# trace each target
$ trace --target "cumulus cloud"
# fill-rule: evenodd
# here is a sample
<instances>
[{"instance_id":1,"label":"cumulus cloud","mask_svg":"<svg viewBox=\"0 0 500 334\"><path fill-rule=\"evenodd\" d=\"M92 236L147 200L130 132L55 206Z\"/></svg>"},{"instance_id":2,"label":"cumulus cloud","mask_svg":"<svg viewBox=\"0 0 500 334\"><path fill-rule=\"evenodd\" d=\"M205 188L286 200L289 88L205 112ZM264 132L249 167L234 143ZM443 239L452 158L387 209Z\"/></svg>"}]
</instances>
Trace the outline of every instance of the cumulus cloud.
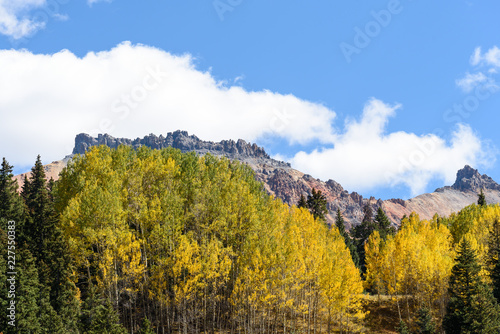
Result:
<instances>
[{"instance_id":1,"label":"cumulus cloud","mask_svg":"<svg viewBox=\"0 0 500 334\"><path fill-rule=\"evenodd\" d=\"M436 135L418 135L402 132L386 133L387 124L401 106L392 105L373 99L366 104L361 118L347 120L343 129L335 129L336 112L321 104L267 90L248 91L235 80L217 81L209 71L202 71L197 68L195 59L189 54L175 55L152 47L123 43L108 51L95 52L79 57L67 50L52 54L34 54L26 50L0 50L0 111L2 115L0 126L0 156L5 156L14 166L28 166L33 164L37 154L41 154L45 162L60 159L72 151L75 135L82 132L91 134L108 133L116 137L136 138L151 133L159 135L179 129L188 131L204 140L243 139L253 142L271 137L290 144L305 145L315 144L324 147L311 152L299 152L289 160L295 168L323 179L334 179L350 190L363 192L379 186L406 185L416 194L422 191L432 178L440 178L449 183L453 181L456 171L467 163L478 167L492 161L492 153L467 125L459 125L449 143Z\"/></svg>"},{"instance_id":2,"label":"cumulus cloud","mask_svg":"<svg viewBox=\"0 0 500 334\"><path fill-rule=\"evenodd\" d=\"M37 20L29 15L32 11L40 8L46 5L46 0L18 0L14 1L10 0L0 0L0 34L6 35L16 40L30 35L45 27L45 22Z\"/></svg>"},{"instance_id":3,"label":"cumulus cloud","mask_svg":"<svg viewBox=\"0 0 500 334\"><path fill-rule=\"evenodd\" d=\"M354 120L347 122L343 133L337 135L333 148L327 148L306 152L299 152L291 159L293 167L322 179L334 179L339 182L347 189L363 192L378 187L403 185L410 188L412 195L417 195L424 191L431 180L437 178L442 180L447 184L451 184L454 180L457 170L468 164L475 166L489 166L494 160L495 153L479 139L468 125L458 125L449 143L435 134L419 135L404 132L384 133L389 118L395 114L400 105L390 105L376 99L371 99L365 106L360 120Z\"/></svg>"},{"instance_id":4,"label":"cumulus cloud","mask_svg":"<svg viewBox=\"0 0 500 334\"><path fill-rule=\"evenodd\" d=\"M303 100L291 95L284 95L266 90L258 91L249 91L240 86L231 85L215 80L211 73L198 70L191 55L174 55L152 47L123 43L110 50L96 53L91 52L81 58L66 50L50 55L34 54L28 51L6 50L0 51L0 66L2 73L0 80L0 109L2 116L0 127L0 153L12 163L19 165L32 164L38 152L47 160L57 160L71 153L75 134L82 132L93 134L104 133L122 137L141 137L149 133L162 134L179 129L186 130L206 140L236 139L242 138L252 142L263 136L277 136L291 143L305 144L312 141L325 143L332 142L335 135L331 125L336 114L321 104Z\"/></svg>"}]
</instances>

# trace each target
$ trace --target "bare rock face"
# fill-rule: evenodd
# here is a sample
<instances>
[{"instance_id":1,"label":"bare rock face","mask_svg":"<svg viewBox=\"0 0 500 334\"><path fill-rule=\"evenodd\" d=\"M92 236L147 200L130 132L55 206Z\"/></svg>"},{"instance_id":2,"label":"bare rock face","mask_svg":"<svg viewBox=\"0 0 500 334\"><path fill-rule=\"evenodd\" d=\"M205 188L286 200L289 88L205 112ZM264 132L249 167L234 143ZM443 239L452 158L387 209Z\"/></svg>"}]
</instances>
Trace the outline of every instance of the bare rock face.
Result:
<instances>
[{"instance_id":1,"label":"bare rock face","mask_svg":"<svg viewBox=\"0 0 500 334\"><path fill-rule=\"evenodd\" d=\"M475 169L467 165L465 167L457 172L457 178L455 182L451 188L465 192L470 191L478 193L481 189L486 190L500 190L500 185L495 182L492 178L486 175L482 175Z\"/></svg>"},{"instance_id":2,"label":"bare rock face","mask_svg":"<svg viewBox=\"0 0 500 334\"><path fill-rule=\"evenodd\" d=\"M143 145L155 149L159 149L171 146L184 152L194 151L201 156L208 153L218 156L224 156L233 160L238 160L248 164L255 172L256 179L262 182L267 192L290 205L296 205L302 195L306 196L311 194L313 188L322 192L326 196L328 212L327 219L328 224L334 224L336 211L340 210L348 226L351 227L361 223L364 214L363 209L365 205L369 205L374 213L381 206L395 226L399 225L401 218L414 212L418 214L421 219L431 219L435 214L446 216L476 202L479 191L483 189L488 203L500 203L500 185L486 175L482 175L470 166L466 166L457 172L457 179L453 185L441 188L432 193L424 194L408 200L396 199L382 200L371 197L367 199L355 192L350 193L334 180L322 181L292 168L290 164L272 159L262 148L244 141L225 140L217 143L201 140L197 137L184 131L176 131L165 136L156 136L152 134L140 139L115 138L106 134L94 138L86 134L80 134L76 136L73 154L84 154L90 147L98 145L106 145L112 148L116 148L120 145L129 145L135 148ZM46 169L53 178L57 180L58 174L67 163L67 159L47 165ZM18 175L18 182L22 183L22 177Z\"/></svg>"}]
</instances>

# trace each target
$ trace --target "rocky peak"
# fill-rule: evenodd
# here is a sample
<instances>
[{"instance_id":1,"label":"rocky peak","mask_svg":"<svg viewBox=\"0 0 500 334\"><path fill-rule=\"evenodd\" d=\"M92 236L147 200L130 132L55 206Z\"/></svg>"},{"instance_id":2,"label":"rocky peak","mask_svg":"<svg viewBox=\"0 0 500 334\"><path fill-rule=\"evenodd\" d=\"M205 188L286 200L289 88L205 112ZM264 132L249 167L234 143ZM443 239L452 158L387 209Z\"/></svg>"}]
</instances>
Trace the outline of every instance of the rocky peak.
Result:
<instances>
[{"instance_id":1,"label":"rocky peak","mask_svg":"<svg viewBox=\"0 0 500 334\"><path fill-rule=\"evenodd\" d=\"M500 190L500 185L497 183L490 177L484 174L482 176L477 170L467 165L465 167L457 172L457 177L455 182L451 188L462 191L466 191L479 192L481 189Z\"/></svg>"},{"instance_id":2,"label":"rocky peak","mask_svg":"<svg viewBox=\"0 0 500 334\"><path fill-rule=\"evenodd\" d=\"M288 163L277 161L273 159L266 153L264 149L255 144L251 144L241 139L237 141L229 140L225 140L218 142L204 141L193 135L189 135L187 131L179 131L170 132L165 136L158 136L151 134L142 138L138 138L133 140L125 138L115 138L107 134L100 134L95 138L87 134L82 133L77 135L75 139L75 146L73 150L73 154L83 154L93 146L104 145L115 148L121 145L129 145L135 148L142 146L146 146L155 149L161 149L167 147L172 147L185 152L193 151L201 155L208 153L219 156L225 156L231 159L236 159L254 164L263 163L278 167L291 167Z\"/></svg>"}]
</instances>

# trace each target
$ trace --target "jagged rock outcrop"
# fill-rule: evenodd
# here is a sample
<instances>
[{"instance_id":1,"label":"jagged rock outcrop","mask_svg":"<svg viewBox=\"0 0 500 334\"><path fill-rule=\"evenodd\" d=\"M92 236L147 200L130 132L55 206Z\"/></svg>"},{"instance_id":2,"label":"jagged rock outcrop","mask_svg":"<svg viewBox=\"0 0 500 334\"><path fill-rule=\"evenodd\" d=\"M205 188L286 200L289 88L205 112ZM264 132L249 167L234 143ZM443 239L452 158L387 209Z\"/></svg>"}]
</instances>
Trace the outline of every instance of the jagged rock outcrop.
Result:
<instances>
[{"instance_id":1,"label":"jagged rock outcrop","mask_svg":"<svg viewBox=\"0 0 500 334\"><path fill-rule=\"evenodd\" d=\"M311 193L313 188L320 191L326 196L329 213L326 220L333 225L337 208L341 211L349 228L360 223L364 215L363 211L364 205L370 205L374 213L381 206L394 225L398 225L403 216L415 212L423 219L431 219L435 214L446 216L476 202L478 192L483 189L488 203L500 203L500 185L487 175L482 175L470 166L466 166L457 172L456 182L451 186L440 188L432 193L424 194L408 200L396 199L382 200L371 197L367 199L355 192L350 193L334 180L322 181L292 168L290 164L273 159L260 147L255 144L248 143L243 140L225 140L217 143L201 140L197 137L184 131L176 131L165 136L156 136L152 134L140 139L115 138L106 134L94 138L86 134L80 134L76 136L73 154L83 154L91 147L97 145L106 145L113 148L123 145L138 147L143 145L155 149L159 149L171 146L184 152L193 151L201 155L208 153L233 159L239 160L250 165L255 172L255 178L263 183L265 189L274 196L291 205L296 204L302 194L306 196ZM46 166L46 170L55 180L69 158ZM23 176L17 176L19 182L22 183Z\"/></svg>"},{"instance_id":2,"label":"jagged rock outcrop","mask_svg":"<svg viewBox=\"0 0 500 334\"><path fill-rule=\"evenodd\" d=\"M201 155L208 153L220 156L225 156L231 159L236 159L255 164L260 160L263 162L268 161L277 166L284 167L291 167L288 163L274 160L266 153L264 149L254 144L250 144L243 140L234 141L232 140L226 140L216 143L209 141L204 141L193 135L189 135L186 131L176 131L172 133L168 133L166 137L162 135L158 136L151 134L142 138L138 138L133 140L124 138L115 138L107 134L100 134L95 138L83 133L76 136L73 154L84 154L91 146L104 145L115 148L121 145L128 145L136 148L140 146L146 146L155 149L160 149L168 147L172 147L185 152L193 151Z\"/></svg>"}]
</instances>

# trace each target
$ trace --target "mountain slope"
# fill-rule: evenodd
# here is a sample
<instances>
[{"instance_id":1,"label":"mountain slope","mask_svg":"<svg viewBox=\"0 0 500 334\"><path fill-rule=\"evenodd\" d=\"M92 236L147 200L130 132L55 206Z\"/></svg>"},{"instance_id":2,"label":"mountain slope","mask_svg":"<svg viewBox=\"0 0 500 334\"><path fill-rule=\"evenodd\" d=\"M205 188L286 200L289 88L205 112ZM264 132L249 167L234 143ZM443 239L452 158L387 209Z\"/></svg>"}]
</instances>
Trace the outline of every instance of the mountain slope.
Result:
<instances>
[{"instance_id":1,"label":"mountain slope","mask_svg":"<svg viewBox=\"0 0 500 334\"><path fill-rule=\"evenodd\" d=\"M349 226L360 224L363 216L363 207L367 204L371 206L374 213L381 205L394 225L398 225L402 216L415 212L423 219L431 219L435 213L441 216L446 216L460 210L464 207L477 201L477 194L483 188L488 203L495 203L500 202L500 185L486 175L482 175L476 170L468 166L458 171L456 182L451 186L440 188L432 193L424 194L408 200L395 199L383 200L372 198L366 198L355 192L350 193L335 181L329 180L325 182L294 169L288 163L272 159L263 149L255 144L250 144L242 140L235 141L227 140L216 143L202 140L184 131L177 131L163 136L149 135L141 139L135 139L115 138L106 134L94 138L86 134L80 134L76 136L73 154L83 154L91 147L97 145L106 145L113 148L123 145L138 147L142 145L157 149L171 146L184 152L193 151L201 155L208 153L233 159L239 160L250 165L255 172L257 179L263 182L266 191L291 205L296 204L302 194L306 195L310 194L313 188L321 191L327 199L329 213L327 217L328 223L334 223L335 212L339 208ZM71 155L62 160L45 166L49 177L57 178L58 174L66 164ZM21 185L25 174L16 177Z\"/></svg>"}]
</instances>

